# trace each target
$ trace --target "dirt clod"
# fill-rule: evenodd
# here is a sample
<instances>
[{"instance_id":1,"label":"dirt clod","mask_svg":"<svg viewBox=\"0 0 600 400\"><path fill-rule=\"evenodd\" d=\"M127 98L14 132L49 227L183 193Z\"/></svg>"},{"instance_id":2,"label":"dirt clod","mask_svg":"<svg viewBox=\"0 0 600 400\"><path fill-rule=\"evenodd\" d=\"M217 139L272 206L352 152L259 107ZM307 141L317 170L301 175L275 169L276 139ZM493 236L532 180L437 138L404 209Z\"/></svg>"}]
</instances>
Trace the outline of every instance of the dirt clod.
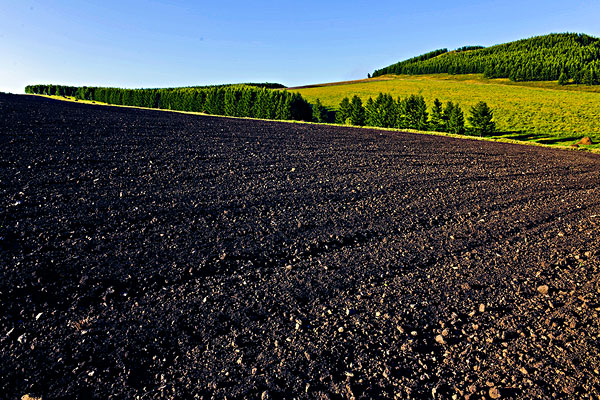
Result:
<instances>
[{"instance_id":1,"label":"dirt clod","mask_svg":"<svg viewBox=\"0 0 600 400\"><path fill-rule=\"evenodd\" d=\"M591 139L591 138L586 136L576 143L578 145L592 145L594 144Z\"/></svg>"},{"instance_id":2,"label":"dirt clod","mask_svg":"<svg viewBox=\"0 0 600 400\"><path fill-rule=\"evenodd\" d=\"M494 387L493 387L489 389L488 394L491 399L497 399L501 397L501 394L498 388Z\"/></svg>"}]
</instances>

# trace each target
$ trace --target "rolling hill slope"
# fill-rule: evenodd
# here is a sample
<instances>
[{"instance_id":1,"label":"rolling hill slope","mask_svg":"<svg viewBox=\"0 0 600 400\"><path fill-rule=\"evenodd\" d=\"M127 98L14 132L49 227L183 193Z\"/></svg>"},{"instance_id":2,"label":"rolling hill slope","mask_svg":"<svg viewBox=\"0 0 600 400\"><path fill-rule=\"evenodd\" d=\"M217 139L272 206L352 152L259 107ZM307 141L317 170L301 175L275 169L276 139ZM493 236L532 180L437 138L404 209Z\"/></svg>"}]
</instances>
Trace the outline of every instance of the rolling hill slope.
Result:
<instances>
[{"instance_id":1,"label":"rolling hill slope","mask_svg":"<svg viewBox=\"0 0 600 400\"><path fill-rule=\"evenodd\" d=\"M565 83L571 80L575 83L600 84L600 38L583 34L561 33L534 37L484 48L466 47L450 52L445 49L438 50L376 70L373 74L374 77L390 74L426 74L441 73L460 74L481 73L490 78L509 78L515 81L541 81L558 80L564 74L562 78Z\"/></svg>"}]
</instances>

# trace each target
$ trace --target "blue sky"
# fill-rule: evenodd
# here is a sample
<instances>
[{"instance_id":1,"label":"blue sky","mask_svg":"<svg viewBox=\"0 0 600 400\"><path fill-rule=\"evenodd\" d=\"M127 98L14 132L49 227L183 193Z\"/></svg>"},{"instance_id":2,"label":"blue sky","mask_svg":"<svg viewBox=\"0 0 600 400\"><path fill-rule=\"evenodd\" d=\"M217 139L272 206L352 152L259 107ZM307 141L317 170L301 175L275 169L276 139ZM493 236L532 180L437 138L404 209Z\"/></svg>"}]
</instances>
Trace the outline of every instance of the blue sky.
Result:
<instances>
[{"instance_id":1,"label":"blue sky","mask_svg":"<svg viewBox=\"0 0 600 400\"><path fill-rule=\"evenodd\" d=\"M57 0L0 0L0 91L22 93L25 85L37 83L130 87L164 87L243 82L278 82L289 86L363 78L369 72L397 61L443 47L451 49L467 45L491 45L553 32L581 32L600 37L600 1L537 1L490 0L478 1L457 0L445 1L318 1L314 0L292 1L248 1L226 0L215 1Z\"/></svg>"}]
</instances>

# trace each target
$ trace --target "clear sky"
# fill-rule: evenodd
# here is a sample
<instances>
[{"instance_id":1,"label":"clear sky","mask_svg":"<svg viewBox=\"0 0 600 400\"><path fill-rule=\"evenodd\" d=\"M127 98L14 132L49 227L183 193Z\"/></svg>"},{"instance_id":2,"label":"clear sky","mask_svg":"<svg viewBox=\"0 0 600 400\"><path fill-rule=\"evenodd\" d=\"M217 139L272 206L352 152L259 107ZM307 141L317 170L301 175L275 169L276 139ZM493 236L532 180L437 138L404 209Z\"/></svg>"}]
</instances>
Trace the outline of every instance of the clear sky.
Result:
<instances>
[{"instance_id":1,"label":"clear sky","mask_svg":"<svg viewBox=\"0 0 600 400\"><path fill-rule=\"evenodd\" d=\"M0 0L0 91L22 93L26 84L47 83L73 85L134 87L165 87L247 82L278 82L289 86L363 78L374 69L439 48L453 49L465 45L491 45L554 32L576 32L600 36L600 0L521 0L454 0L404 1L372 0L368 1L286 0L219 0L215 1L161 0Z\"/></svg>"}]
</instances>

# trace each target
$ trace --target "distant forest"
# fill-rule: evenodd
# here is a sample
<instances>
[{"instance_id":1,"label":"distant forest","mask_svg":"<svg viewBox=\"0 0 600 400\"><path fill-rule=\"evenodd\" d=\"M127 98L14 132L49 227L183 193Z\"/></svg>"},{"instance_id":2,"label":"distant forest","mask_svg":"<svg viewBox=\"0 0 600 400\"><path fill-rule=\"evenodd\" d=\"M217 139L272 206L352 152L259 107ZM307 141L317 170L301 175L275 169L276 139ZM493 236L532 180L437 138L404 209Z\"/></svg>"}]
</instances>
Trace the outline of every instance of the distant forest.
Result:
<instances>
[{"instance_id":1,"label":"distant forest","mask_svg":"<svg viewBox=\"0 0 600 400\"><path fill-rule=\"evenodd\" d=\"M32 85L25 88L25 93L62 96L71 96L79 99L96 101L110 104L185 111L203 112L208 114L282 120L297 120L312 121L312 109L310 104L302 98L301 94L280 90L273 90L268 87L280 87L284 85L272 84L240 84L203 87L196 87L161 89L130 89L95 87L80 87L56 85Z\"/></svg>"},{"instance_id":2,"label":"distant forest","mask_svg":"<svg viewBox=\"0 0 600 400\"><path fill-rule=\"evenodd\" d=\"M560 85L571 83L593 85L600 84L600 39L585 34L564 33L545 35L484 48L480 46L468 46L449 52L444 48L374 71L373 77L389 74L409 74L409 75L442 73L457 74L482 73L488 78L509 78L514 81L546 81L559 80Z\"/></svg>"}]
</instances>

